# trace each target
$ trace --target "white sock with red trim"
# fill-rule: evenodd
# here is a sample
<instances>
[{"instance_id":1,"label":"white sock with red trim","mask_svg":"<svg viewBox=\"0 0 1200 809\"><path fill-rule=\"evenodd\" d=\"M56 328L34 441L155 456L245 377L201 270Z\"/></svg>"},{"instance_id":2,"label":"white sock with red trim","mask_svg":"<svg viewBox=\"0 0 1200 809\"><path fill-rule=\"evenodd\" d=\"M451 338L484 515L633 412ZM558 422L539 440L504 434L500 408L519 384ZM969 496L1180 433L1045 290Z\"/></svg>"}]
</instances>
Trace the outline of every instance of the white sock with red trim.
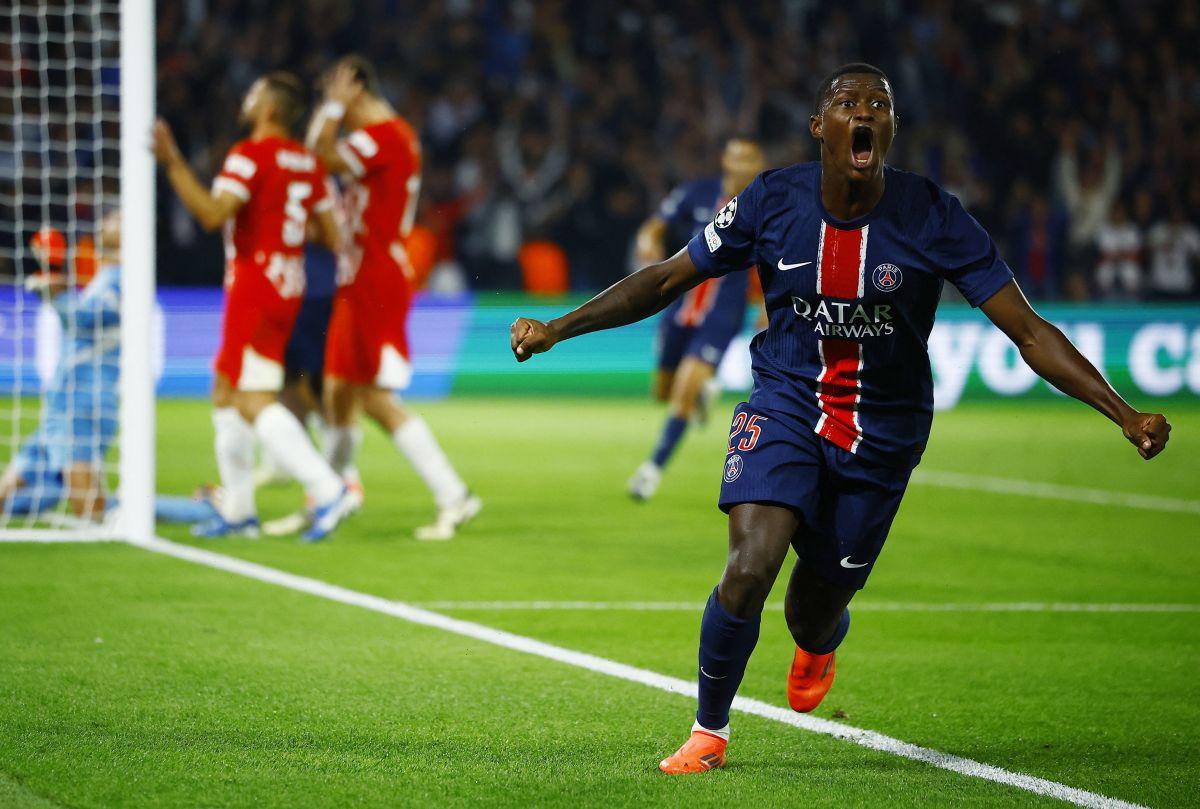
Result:
<instances>
[{"instance_id":1,"label":"white sock with red trim","mask_svg":"<svg viewBox=\"0 0 1200 809\"><path fill-rule=\"evenodd\" d=\"M455 471L427 424L419 416L411 415L393 434L393 442L414 468L433 494L436 504L442 509L453 507L463 500L469 489Z\"/></svg>"},{"instance_id":2,"label":"white sock with red trim","mask_svg":"<svg viewBox=\"0 0 1200 809\"><path fill-rule=\"evenodd\" d=\"M316 504L323 506L339 496L343 486L341 480L312 443L298 419L282 404L276 402L269 405L260 412L254 423L254 430L264 445L283 469L300 483Z\"/></svg>"},{"instance_id":3,"label":"white sock with red trim","mask_svg":"<svg viewBox=\"0 0 1200 809\"><path fill-rule=\"evenodd\" d=\"M224 491L220 508L222 517L230 522L236 523L256 515L253 478L255 435L253 428L243 418L235 407L214 408L212 419L215 434L214 447L218 469Z\"/></svg>"}]
</instances>

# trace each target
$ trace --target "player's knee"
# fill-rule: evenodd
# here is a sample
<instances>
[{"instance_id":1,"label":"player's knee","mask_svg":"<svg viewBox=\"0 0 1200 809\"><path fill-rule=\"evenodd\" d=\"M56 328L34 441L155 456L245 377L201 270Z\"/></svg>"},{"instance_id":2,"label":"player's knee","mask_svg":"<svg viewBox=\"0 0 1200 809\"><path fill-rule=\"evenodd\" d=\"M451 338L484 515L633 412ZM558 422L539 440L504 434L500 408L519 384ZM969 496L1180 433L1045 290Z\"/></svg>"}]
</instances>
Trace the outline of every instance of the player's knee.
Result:
<instances>
[{"instance_id":1,"label":"player's knee","mask_svg":"<svg viewBox=\"0 0 1200 809\"><path fill-rule=\"evenodd\" d=\"M767 570L764 566L745 556L734 555L728 561L721 580L719 589L721 604L736 617L745 617L760 613L774 583L774 571Z\"/></svg>"}]
</instances>

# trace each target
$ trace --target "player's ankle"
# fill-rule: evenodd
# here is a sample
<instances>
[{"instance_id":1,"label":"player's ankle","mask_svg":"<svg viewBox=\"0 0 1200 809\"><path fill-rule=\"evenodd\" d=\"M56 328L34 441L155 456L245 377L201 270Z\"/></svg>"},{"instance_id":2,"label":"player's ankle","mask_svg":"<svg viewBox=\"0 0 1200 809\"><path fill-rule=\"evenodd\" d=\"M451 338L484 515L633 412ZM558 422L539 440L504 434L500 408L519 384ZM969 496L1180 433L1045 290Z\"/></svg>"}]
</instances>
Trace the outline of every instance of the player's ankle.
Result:
<instances>
[{"instance_id":1,"label":"player's ankle","mask_svg":"<svg viewBox=\"0 0 1200 809\"><path fill-rule=\"evenodd\" d=\"M694 733L698 732L707 734L721 739L727 743L730 738L730 723L726 723L723 727L714 729L706 727L697 720L693 724L691 732Z\"/></svg>"}]
</instances>

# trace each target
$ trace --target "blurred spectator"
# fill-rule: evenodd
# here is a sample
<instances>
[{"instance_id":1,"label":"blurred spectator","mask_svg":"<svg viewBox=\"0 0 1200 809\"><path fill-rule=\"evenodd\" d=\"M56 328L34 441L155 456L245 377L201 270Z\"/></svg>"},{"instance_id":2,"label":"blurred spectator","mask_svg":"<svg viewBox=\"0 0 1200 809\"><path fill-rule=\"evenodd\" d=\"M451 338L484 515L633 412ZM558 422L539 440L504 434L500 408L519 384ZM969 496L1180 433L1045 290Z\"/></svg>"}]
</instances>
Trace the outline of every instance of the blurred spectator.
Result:
<instances>
[{"instance_id":1,"label":"blurred spectator","mask_svg":"<svg viewBox=\"0 0 1200 809\"><path fill-rule=\"evenodd\" d=\"M1061 137L1059 153L1057 157L1057 187L1070 218L1069 241L1071 252L1069 259L1073 271L1079 272L1087 262L1102 229L1109 218L1121 181L1120 158L1114 145L1110 141L1101 149L1093 148L1084 158L1084 169L1080 171L1079 123L1067 125Z\"/></svg>"},{"instance_id":2,"label":"blurred spectator","mask_svg":"<svg viewBox=\"0 0 1200 809\"><path fill-rule=\"evenodd\" d=\"M1061 208L1053 207L1044 192L1033 190L1027 183L1021 183L1013 192L1013 209L1009 216L1011 223L1008 260L1023 290L1031 297L1050 299L1058 297L1062 291L1062 275L1065 264L1067 218Z\"/></svg>"},{"instance_id":3,"label":"blurred spectator","mask_svg":"<svg viewBox=\"0 0 1200 809\"><path fill-rule=\"evenodd\" d=\"M893 0L848 0L835 4L793 0L716 4L692 0L390 0L238 3L233 0L160 1L158 18L159 104L199 169L210 172L236 134L236 100L250 78L270 68L288 68L312 79L338 54L359 50L378 64L385 93L424 135L429 192L438 196L420 215L436 218L440 261L461 268L470 287L519 286L518 255L525 241L550 238L567 252L573 288L601 288L627 272L633 231L648 209L676 183L711 171L723 138L734 130L761 134L774 165L810 159L816 154L807 129L812 93L826 71L845 61L870 60L892 74L901 126L891 163L929 176L954 190L995 236L1007 236L1006 254L1045 295L1061 294L1091 277L1097 236L1121 187L1145 192L1153 208L1174 195L1186 202L1185 220L1200 203L1200 67L1191 55L1200 36L1200 0L1113 2L1094 0ZM221 279L218 241L173 225L165 194L160 239L164 283Z\"/></svg>"},{"instance_id":4,"label":"blurred spectator","mask_svg":"<svg viewBox=\"0 0 1200 809\"><path fill-rule=\"evenodd\" d=\"M1094 277L1096 289L1102 297L1109 299L1135 299L1142 286L1142 234L1136 223L1129 219L1124 201L1118 200L1112 205L1110 217L1096 230L1096 242L1099 254Z\"/></svg>"},{"instance_id":5,"label":"blurred spectator","mask_svg":"<svg viewBox=\"0 0 1200 809\"><path fill-rule=\"evenodd\" d=\"M1152 296L1165 298L1191 296L1197 288L1197 267L1200 262L1200 230L1185 219L1183 205L1175 199L1170 206L1168 219L1158 222L1150 229L1147 242L1150 259L1149 290Z\"/></svg>"}]
</instances>

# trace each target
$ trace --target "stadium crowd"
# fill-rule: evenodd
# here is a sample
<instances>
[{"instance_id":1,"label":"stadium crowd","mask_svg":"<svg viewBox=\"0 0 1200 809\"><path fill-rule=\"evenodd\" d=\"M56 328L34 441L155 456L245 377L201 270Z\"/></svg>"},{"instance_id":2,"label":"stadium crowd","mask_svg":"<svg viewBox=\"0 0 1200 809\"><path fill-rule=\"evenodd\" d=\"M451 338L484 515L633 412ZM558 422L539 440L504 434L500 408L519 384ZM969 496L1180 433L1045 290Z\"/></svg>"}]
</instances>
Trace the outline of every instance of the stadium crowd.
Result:
<instances>
[{"instance_id":1,"label":"stadium crowd","mask_svg":"<svg viewBox=\"0 0 1200 809\"><path fill-rule=\"evenodd\" d=\"M1200 296L1200 141L1187 135L1200 131L1200 69L1190 50L1200 38L1200 3L1073 0L899 0L826 4L811 0L726 4L648 0L501 0L242 2L234 0L158 4L159 104L196 168L210 176L239 130L231 112L251 79L266 69L289 68L311 81L339 54L358 51L378 64L385 92L420 131L426 151L420 222L431 237L439 284L477 288L520 288L522 247L534 243L558 244L565 253L573 289L602 288L630 270L633 231L676 181L713 172L721 140L732 132L757 133L775 165L810 159L817 153L807 133L813 91L825 72L843 62L865 58L891 73L902 125L892 163L928 175L956 193L992 233L1030 295L1045 299L1150 299ZM214 283L220 276L219 245L201 234L167 193L160 196L160 270L162 283Z\"/></svg>"}]
</instances>

